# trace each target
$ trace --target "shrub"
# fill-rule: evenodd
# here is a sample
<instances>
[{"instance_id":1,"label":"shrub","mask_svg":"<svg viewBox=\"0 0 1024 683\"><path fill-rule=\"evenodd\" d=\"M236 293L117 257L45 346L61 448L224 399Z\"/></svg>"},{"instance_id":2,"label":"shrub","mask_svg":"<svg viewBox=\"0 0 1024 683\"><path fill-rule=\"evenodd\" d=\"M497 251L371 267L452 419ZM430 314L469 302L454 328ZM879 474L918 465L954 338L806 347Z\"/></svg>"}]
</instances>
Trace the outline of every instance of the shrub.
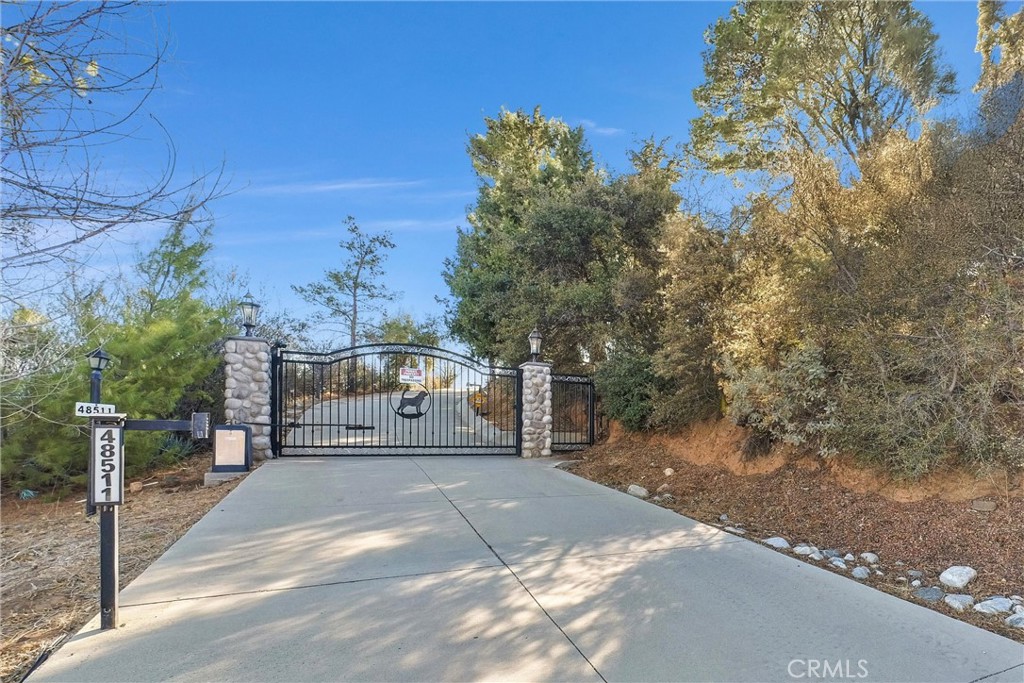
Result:
<instances>
[{"instance_id":1,"label":"shrub","mask_svg":"<svg viewBox=\"0 0 1024 683\"><path fill-rule=\"evenodd\" d=\"M655 399L664 383L653 373L651 357L630 353L615 354L600 366L594 377L597 390L600 395L603 408L608 417L620 421L627 430L640 431L648 428L655 408Z\"/></svg>"},{"instance_id":2,"label":"shrub","mask_svg":"<svg viewBox=\"0 0 1024 683\"><path fill-rule=\"evenodd\" d=\"M759 366L740 370L727 358L723 360L724 393L728 402L727 416L739 425L749 427L758 434L787 444L816 448L820 455L827 456L835 452L829 438L840 426L837 416L837 406L830 383L831 372L824 361L822 349L813 343L808 343L783 354L779 368L775 369Z\"/></svg>"}]
</instances>

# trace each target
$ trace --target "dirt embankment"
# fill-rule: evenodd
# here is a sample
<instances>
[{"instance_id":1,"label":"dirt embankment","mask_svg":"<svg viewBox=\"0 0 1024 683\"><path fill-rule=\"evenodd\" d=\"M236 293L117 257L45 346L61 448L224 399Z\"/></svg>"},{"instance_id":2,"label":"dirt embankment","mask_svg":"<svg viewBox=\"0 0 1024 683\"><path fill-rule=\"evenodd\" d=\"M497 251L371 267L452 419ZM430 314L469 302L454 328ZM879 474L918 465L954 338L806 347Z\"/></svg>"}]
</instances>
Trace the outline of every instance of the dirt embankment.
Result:
<instances>
[{"instance_id":1,"label":"dirt embankment","mask_svg":"<svg viewBox=\"0 0 1024 683\"><path fill-rule=\"evenodd\" d=\"M706 421L676 435L630 435L616 423L612 424L606 446L641 443L664 450L667 454L693 465L718 467L735 475L746 476L772 473L788 466L814 471L822 471L840 487L858 494L874 493L895 502L908 503L936 498L947 502L960 502L989 497L1002 498L1024 498L1024 471L1012 473L1004 468L993 468L983 471L950 470L930 475L916 481L901 480L876 469L866 468L841 457L826 460L799 453L786 446L776 446L769 454L758 457L744 456L741 446L747 437L747 431L726 420Z\"/></svg>"}]
</instances>

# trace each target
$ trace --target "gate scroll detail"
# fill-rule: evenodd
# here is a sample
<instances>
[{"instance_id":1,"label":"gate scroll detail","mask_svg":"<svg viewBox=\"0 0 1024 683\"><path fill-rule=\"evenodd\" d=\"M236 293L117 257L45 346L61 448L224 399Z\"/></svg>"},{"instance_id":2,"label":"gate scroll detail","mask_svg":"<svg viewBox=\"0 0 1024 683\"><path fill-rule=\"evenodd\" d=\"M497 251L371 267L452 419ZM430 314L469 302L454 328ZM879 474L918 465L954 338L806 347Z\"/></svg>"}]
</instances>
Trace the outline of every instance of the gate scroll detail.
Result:
<instances>
[{"instance_id":1,"label":"gate scroll detail","mask_svg":"<svg viewBox=\"0 0 1024 683\"><path fill-rule=\"evenodd\" d=\"M519 369L484 365L464 355L435 347L403 344L369 344L325 353L296 351L275 347L272 356L272 448L275 456L330 455L461 454L521 454L521 375Z\"/></svg>"}]
</instances>

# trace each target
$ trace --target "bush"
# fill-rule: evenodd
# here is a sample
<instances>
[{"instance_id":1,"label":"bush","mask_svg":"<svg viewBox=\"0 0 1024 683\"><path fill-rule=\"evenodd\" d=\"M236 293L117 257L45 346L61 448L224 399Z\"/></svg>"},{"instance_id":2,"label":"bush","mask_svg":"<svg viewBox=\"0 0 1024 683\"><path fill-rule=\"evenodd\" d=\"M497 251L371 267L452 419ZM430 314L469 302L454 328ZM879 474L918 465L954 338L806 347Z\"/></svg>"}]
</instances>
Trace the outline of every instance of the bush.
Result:
<instances>
[{"instance_id":1,"label":"bush","mask_svg":"<svg viewBox=\"0 0 1024 683\"><path fill-rule=\"evenodd\" d=\"M728 401L727 414L737 424L751 428L756 433L787 444L816 448L820 455L827 456L836 452L828 439L840 426L837 416L837 406L830 380L832 374L825 364L821 348L811 342L784 354L779 369L772 369L761 366L739 370L727 358L723 363L725 394Z\"/></svg>"},{"instance_id":2,"label":"bush","mask_svg":"<svg viewBox=\"0 0 1024 683\"><path fill-rule=\"evenodd\" d=\"M625 428L631 431L640 431L649 428L652 415L655 409L655 399L662 392L664 382L653 373L651 357L636 354L625 353L614 355L601 365L595 374L594 379L606 416L621 422Z\"/></svg>"}]
</instances>

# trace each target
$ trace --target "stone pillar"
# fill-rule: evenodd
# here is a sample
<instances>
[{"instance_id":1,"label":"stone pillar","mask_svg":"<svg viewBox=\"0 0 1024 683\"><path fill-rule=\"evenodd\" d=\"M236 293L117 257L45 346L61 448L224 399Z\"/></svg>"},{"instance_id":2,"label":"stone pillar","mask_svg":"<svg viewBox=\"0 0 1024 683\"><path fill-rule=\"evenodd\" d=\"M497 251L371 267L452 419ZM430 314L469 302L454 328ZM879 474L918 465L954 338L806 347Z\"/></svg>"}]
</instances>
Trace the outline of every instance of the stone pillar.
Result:
<instances>
[{"instance_id":1,"label":"stone pillar","mask_svg":"<svg viewBox=\"0 0 1024 683\"><path fill-rule=\"evenodd\" d=\"M552 433L552 399L551 364L539 362L527 362L520 366L523 376L522 399L523 403L522 420L522 457L527 458L546 457L551 455Z\"/></svg>"},{"instance_id":2,"label":"stone pillar","mask_svg":"<svg viewBox=\"0 0 1024 683\"><path fill-rule=\"evenodd\" d=\"M224 349L225 371L225 418L228 424L248 424L252 429L253 460L262 460L272 457L270 440L271 400L270 344L266 340L252 337L231 337L226 340Z\"/></svg>"}]
</instances>

